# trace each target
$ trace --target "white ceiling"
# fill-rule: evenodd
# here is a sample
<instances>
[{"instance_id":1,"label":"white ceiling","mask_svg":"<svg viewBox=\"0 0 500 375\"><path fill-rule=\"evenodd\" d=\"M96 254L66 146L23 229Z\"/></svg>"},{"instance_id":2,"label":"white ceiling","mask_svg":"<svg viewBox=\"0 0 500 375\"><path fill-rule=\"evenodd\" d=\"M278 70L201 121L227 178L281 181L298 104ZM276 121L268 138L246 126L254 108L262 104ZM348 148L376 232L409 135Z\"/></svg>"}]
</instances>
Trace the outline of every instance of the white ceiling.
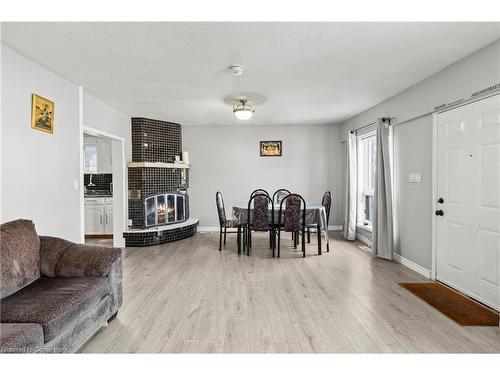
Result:
<instances>
[{"instance_id":1,"label":"white ceiling","mask_svg":"<svg viewBox=\"0 0 500 375\"><path fill-rule=\"evenodd\" d=\"M178 122L184 125L227 125L242 124L233 115L229 99L243 94L256 104L257 109L251 123L260 125L338 123L377 104L492 42L500 37L500 23L140 23L2 23L2 41L29 58L82 86L98 98L131 116L142 116ZM245 65L244 76L235 77L226 69L232 62Z\"/></svg>"}]
</instances>

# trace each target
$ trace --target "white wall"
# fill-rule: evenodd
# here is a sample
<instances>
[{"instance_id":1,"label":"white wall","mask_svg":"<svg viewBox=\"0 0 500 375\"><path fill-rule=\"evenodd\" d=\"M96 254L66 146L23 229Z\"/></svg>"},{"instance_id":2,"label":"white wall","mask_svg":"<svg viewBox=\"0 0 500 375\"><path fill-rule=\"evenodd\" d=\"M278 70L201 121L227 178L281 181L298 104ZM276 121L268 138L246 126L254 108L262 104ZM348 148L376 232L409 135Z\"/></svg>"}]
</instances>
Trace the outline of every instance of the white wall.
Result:
<instances>
[{"instance_id":1,"label":"white wall","mask_svg":"<svg viewBox=\"0 0 500 375\"><path fill-rule=\"evenodd\" d=\"M399 240L396 247L396 253L430 270L431 264L431 255L432 183L431 179L432 165L432 116L427 116L394 128L395 151L395 184L397 195L396 208L399 218ZM399 94L360 114L342 124L341 138L345 140L349 131L374 121L379 117L387 116L396 117L396 123L432 111L434 107L443 103L449 103L462 98L468 98L474 92L500 82L500 40L450 66ZM411 184L407 182L410 172L422 172L422 184Z\"/></svg>"},{"instance_id":2,"label":"white wall","mask_svg":"<svg viewBox=\"0 0 500 375\"><path fill-rule=\"evenodd\" d=\"M2 45L1 61L2 77L2 112L1 116L2 144L1 172L2 176L2 205L1 222L24 218L33 220L39 234L61 236L70 240L80 241L79 188L79 160L78 89L76 85L43 68ZM55 102L54 134L51 134L31 129L31 96L33 92ZM72 185L76 181L77 191Z\"/></svg>"},{"instance_id":3,"label":"white wall","mask_svg":"<svg viewBox=\"0 0 500 375\"><path fill-rule=\"evenodd\" d=\"M327 189L332 192L334 202L330 221L331 225L342 222L342 215L335 205L338 199L340 171L337 162L341 147L339 140L339 127L334 125L292 126L252 126L252 122L242 123L237 126L209 126L183 127L183 148L190 152L190 161L192 165L190 178L191 216L200 218L200 227L218 227L218 221L215 203L215 194L218 189L224 194L226 213L230 219L232 204L236 202L247 202L250 192L256 188L262 187L272 194L277 188L287 188L292 191L302 194L307 201L320 203L323 194ZM259 157L259 144L260 140L283 140L283 157Z\"/></svg>"},{"instance_id":4,"label":"white wall","mask_svg":"<svg viewBox=\"0 0 500 375\"><path fill-rule=\"evenodd\" d=\"M83 99L83 123L85 128L97 129L102 132L113 136L110 140L112 148L113 195L113 245L116 247L125 247L125 242L123 236L123 232L128 226L128 190L127 186L128 176L127 162L131 161L131 124L130 117L98 100L84 90ZM117 137L122 138L123 142L116 138Z\"/></svg>"},{"instance_id":5,"label":"white wall","mask_svg":"<svg viewBox=\"0 0 500 375\"><path fill-rule=\"evenodd\" d=\"M81 224L80 209L80 132L78 119L79 105L77 85L29 60L2 44L1 51L2 96L1 101L1 195L1 223L23 217L34 221L39 234L59 236L80 243L80 228ZM83 97L87 107L83 116L93 127L109 132L117 132L126 139L126 154L130 157L130 121L128 117L87 94ZM31 93L36 93L55 102L54 135L31 129Z\"/></svg>"},{"instance_id":6,"label":"white wall","mask_svg":"<svg viewBox=\"0 0 500 375\"><path fill-rule=\"evenodd\" d=\"M121 112L97 99L85 90L84 89L83 102L83 118L84 126L92 127L117 136L125 138L125 158L127 162L131 161L132 150L131 147L131 121L129 116Z\"/></svg>"}]
</instances>

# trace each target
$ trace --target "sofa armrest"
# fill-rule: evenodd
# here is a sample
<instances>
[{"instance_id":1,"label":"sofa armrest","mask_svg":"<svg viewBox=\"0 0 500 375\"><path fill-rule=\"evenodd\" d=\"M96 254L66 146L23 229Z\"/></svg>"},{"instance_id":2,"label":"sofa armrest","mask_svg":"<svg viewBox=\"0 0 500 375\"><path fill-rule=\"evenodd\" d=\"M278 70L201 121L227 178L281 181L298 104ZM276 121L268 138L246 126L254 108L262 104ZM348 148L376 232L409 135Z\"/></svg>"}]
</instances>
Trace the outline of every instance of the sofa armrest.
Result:
<instances>
[{"instance_id":1,"label":"sofa armrest","mask_svg":"<svg viewBox=\"0 0 500 375\"><path fill-rule=\"evenodd\" d=\"M41 241L40 256L42 276L51 277L103 277L107 278L112 294L112 313L114 314L122 304L122 252L120 248L103 247L78 244L62 239L54 237L40 236Z\"/></svg>"}]
</instances>

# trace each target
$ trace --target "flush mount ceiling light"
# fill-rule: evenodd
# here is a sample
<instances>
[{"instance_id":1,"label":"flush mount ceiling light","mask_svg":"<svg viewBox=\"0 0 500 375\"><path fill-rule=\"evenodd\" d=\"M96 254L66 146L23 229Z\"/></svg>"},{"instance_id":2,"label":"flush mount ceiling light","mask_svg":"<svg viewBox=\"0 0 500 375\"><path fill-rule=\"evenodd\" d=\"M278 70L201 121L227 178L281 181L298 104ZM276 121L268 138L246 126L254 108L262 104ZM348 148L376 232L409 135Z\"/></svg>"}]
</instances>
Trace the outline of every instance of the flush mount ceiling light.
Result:
<instances>
[{"instance_id":1,"label":"flush mount ceiling light","mask_svg":"<svg viewBox=\"0 0 500 375\"><path fill-rule=\"evenodd\" d=\"M235 76L239 76L243 74L243 66L240 64L233 64L229 66L229 70L231 70L232 74Z\"/></svg>"},{"instance_id":2,"label":"flush mount ceiling light","mask_svg":"<svg viewBox=\"0 0 500 375\"><path fill-rule=\"evenodd\" d=\"M248 104L247 103L247 99L240 99L240 104L237 104L239 105L233 107L233 112L238 119L241 120L249 120L252 116L255 111L255 108Z\"/></svg>"}]
</instances>

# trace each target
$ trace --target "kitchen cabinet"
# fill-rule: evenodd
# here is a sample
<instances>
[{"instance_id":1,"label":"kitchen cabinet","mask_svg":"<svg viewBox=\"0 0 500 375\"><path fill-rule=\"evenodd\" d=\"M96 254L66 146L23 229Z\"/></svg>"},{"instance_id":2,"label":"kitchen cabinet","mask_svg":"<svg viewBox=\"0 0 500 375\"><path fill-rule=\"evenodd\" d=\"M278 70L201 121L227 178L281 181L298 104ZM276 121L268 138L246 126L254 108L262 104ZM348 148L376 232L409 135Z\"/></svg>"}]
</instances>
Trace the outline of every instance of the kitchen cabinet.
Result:
<instances>
[{"instance_id":1,"label":"kitchen cabinet","mask_svg":"<svg viewBox=\"0 0 500 375\"><path fill-rule=\"evenodd\" d=\"M105 205L104 208L104 233L107 234L113 234L113 206L111 205Z\"/></svg>"},{"instance_id":2,"label":"kitchen cabinet","mask_svg":"<svg viewBox=\"0 0 500 375\"><path fill-rule=\"evenodd\" d=\"M97 144L97 169L98 173L112 173L112 156L111 143L104 140L98 139Z\"/></svg>"},{"instance_id":3,"label":"kitchen cabinet","mask_svg":"<svg viewBox=\"0 0 500 375\"><path fill-rule=\"evenodd\" d=\"M110 141L94 137L84 137L84 144L83 154L84 158L84 173L112 173L112 146Z\"/></svg>"},{"instance_id":4,"label":"kitchen cabinet","mask_svg":"<svg viewBox=\"0 0 500 375\"><path fill-rule=\"evenodd\" d=\"M85 206L84 213L85 211L85 234L103 234L103 227L102 206L98 205L91 205L89 206Z\"/></svg>"},{"instance_id":5,"label":"kitchen cabinet","mask_svg":"<svg viewBox=\"0 0 500 375\"><path fill-rule=\"evenodd\" d=\"M113 234L113 202L112 198L88 198L86 197L84 201L85 231L85 235L94 235Z\"/></svg>"}]
</instances>

